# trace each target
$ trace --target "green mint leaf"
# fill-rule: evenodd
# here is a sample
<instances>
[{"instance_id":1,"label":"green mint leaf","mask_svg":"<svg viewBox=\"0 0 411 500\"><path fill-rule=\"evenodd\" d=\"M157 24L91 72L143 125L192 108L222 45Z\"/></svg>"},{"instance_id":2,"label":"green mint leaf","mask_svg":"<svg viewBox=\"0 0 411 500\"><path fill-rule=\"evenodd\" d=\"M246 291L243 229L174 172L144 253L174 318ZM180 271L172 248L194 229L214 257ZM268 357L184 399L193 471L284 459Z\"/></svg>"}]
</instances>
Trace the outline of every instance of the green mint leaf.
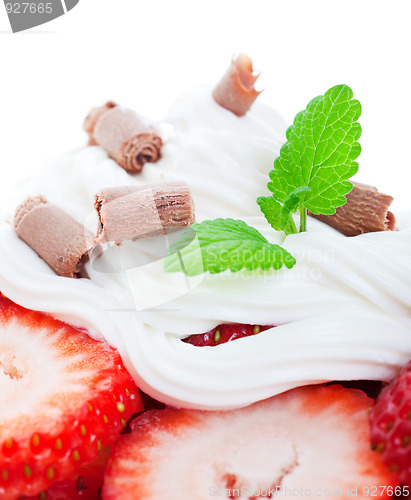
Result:
<instances>
[{"instance_id":1,"label":"green mint leaf","mask_svg":"<svg viewBox=\"0 0 411 500\"><path fill-rule=\"evenodd\" d=\"M274 161L274 168L269 174L271 182L267 184L276 201L282 204L289 202L292 212L295 200L293 196L298 188L307 187L311 190L299 195L305 209L317 214L333 214L336 207L343 205L346 201L345 195L352 189L352 184L347 180L358 171L358 165L355 161L362 149L357 141L361 134L361 127L357 121L361 113L361 105L353 96L352 90L347 85L338 85L328 90L323 96L319 96L310 101L305 111L298 113L292 125L286 132L287 142L281 147L280 156ZM293 202L289 200L292 195Z\"/></svg>"},{"instance_id":2,"label":"green mint leaf","mask_svg":"<svg viewBox=\"0 0 411 500\"><path fill-rule=\"evenodd\" d=\"M311 192L311 188L304 186L293 191L285 200L283 205L276 201L273 196L261 197L257 198L257 202L259 205L262 212L269 223L276 231L284 231L288 234L295 232L291 226L290 228L290 215L295 212L306 195Z\"/></svg>"},{"instance_id":3,"label":"green mint leaf","mask_svg":"<svg viewBox=\"0 0 411 500\"><path fill-rule=\"evenodd\" d=\"M211 273L219 273L229 269L234 272L244 269L251 270L258 269L267 270L272 268L277 270L284 266L291 269L297 261L286 250L279 246L268 242L265 237L254 228L249 226L241 220L225 219L216 219L194 224L182 234L181 238L169 247L169 255L166 259L164 264L166 272L175 272L182 271L191 277L207 271ZM196 233L193 239L193 229Z\"/></svg>"},{"instance_id":4,"label":"green mint leaf","mask_svg":"<svg viewBox=\"0 0 411 500\"><path fill-rule=\"evenodd\" d=\"M283 220L282 205L275 200L273 196L262 196L257 198L257 202L260 208L268 222L275 230L279 231L284 230L287 225L288 221L288 214L285 220Z\"/></svg>"},{"instance_id":5,"label":"green mint leaf","mask_svg":"<svg viewBox=\"0 0 411 500\"><path fill-rule=\"evenodd\" d=\"M287 197L284 202L283 209L286 213L290 214L295 212L298 207L299 203L311 192L311 188L307 186L303 186L296 189L291 193Z\"/></svg>"}]
</instances>

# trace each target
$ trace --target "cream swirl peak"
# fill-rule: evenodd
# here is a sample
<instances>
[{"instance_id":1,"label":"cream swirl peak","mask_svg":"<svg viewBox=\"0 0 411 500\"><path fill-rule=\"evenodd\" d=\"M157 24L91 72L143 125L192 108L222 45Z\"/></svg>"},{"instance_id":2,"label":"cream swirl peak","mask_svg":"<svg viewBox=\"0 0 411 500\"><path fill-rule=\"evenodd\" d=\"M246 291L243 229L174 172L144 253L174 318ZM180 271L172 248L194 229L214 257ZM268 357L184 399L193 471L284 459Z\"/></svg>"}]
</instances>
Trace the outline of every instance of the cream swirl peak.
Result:
<instances>
[{"instance_id":1,"label":"cream swirl peak","mask_svg":"<svg viewBox=\"0 0 411 500\"><path fill-rule=\"evenodd\" d=\"M185 275L163 273L163 263L166 253L166 239L161 237L106 248L102 255L86 264L89 279L72 280L57 276L17 236L8 222L1 225L0 272L0 289L13 300L26 307L43 310L102 337L119 350L128 368L141 388L158 399L173 405L212 409L242 406L300 385L331 380L369 379L389 380L411 356L411 220L405 221L402 231L374 233L348 238L315 220L309 220L308 233L283 237L269 228L256 203L256 198L266 192L267 175L283 141L286 124L272 109L257 101L244 117L239 118L214 102L209 89L203 88L180 97L156 131L164 143L161 159L155 164L146 164L142 173L134 177L123 170L98 147L84 148L57 159L18 196L39 193L94 231L96 226L93 205L95 193L108 186L142 185L155 182L183 181L191 188L198 220L220 217L242 218L258 229L270 242L282 244L297 260L295 268L265 273L226 273L189 278ZM200 348L181 342L181 338L206 331L226 322L279 325L257 335L212 348Z\"/></svg>"}]
</instances>

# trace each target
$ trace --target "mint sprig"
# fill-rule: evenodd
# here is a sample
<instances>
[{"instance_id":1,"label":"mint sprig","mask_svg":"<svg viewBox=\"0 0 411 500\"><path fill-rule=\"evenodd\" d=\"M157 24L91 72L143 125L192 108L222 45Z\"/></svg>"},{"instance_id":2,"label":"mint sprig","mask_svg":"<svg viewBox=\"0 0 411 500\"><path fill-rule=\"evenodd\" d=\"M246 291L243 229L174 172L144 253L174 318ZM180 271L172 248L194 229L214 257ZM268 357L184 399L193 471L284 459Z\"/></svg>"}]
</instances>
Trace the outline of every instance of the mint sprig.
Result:
<instances>
[{"instance_id":1,"label":"mint sprig","mask_svg":"<svg viewBox=\"0 0 411 500\"><path fill-rule=\"evenodd\" d=\"M361 104L354 99L352 90L347 85L338 85L310 101L306 109L297 114L292 125L286 132L286 141L269 174L270 181L267 185L272 195L259 197L257 201L264 216L274 229L289 234L298 232L292 214L299 210L300 216L300 231L306 231L307 209L316 214L333 214L335 209L346 202L345 195L351 191L353 184L347 180L359 170L356 160L362 149L357 141L362 133L358 122L361 112ZM244 268L248 270L292 268L297 261L284 249L271 243L255 229L240 220L226 219L217 219L193 225L183 233L180 239L169 248L169 255L165 262L165 270L169 272L183 271L190 277L204 272L219 273L229 269L234 272Z\"/></svg>"},{"instance_id":2,"label":"mint sprig","mask_svg":"<svg viewBox=\"0 0 411 500\"><path fill-rule=\"evenodd\" d=\"M259 197L257 200L261 210L269 223L273 228L279 231L284 231L288 234L298 232L293 219L289 216L296 211L300 203L303 196L311 192L311 188L304 186L295 190L287 197L282 206L273 196Z\"/></svg>"},{"instance_id":3,"label":"mint sprig","mask_svg":"<svg viewBox=\"0 0 411 500\"><path fill-rule=\"evenodd\" d=\"M335 209L346 202L345 195L352 190L352 184L347 180L358 171L358 165L355 161L361 151L361 147L357 141L361 134L361 126L357 121L361 113L361 105L353 96L352 90L347 85L339 85L330 89L326 93L311 100L306 109L296 115L293 125L289 127L286 133L287 142L281 147L280 156L274 161L274 169L269 173L270 181L267 186L272 193L272 197L260 197L257 201L262 212L274 229L296 232L290 215L300 208L300 231L305 231L307 209L316 214L333 214Z\"/></svg>"},{"instance_id":4,"label":"mint sprig","mask_svg":"<svg viewBox=\"0 0 411 500\"><path fill-rule=\"evenodd\" d=\"M244 269L251 270L259 269L268 270L272 268L277 270L284 266L288 268L293 267L296 261L286 250L279 246L271 243L258 231L242 220L224 219L208 220L201 223L196 223L183 233L182 237L169 247L169 255L165 262L165 271L170 272L184 271L190 277L207 271L211 273L220 273L227 270L234 272ZM192 230L196 232L194 240Z\"/></svg>"}]
</instances>

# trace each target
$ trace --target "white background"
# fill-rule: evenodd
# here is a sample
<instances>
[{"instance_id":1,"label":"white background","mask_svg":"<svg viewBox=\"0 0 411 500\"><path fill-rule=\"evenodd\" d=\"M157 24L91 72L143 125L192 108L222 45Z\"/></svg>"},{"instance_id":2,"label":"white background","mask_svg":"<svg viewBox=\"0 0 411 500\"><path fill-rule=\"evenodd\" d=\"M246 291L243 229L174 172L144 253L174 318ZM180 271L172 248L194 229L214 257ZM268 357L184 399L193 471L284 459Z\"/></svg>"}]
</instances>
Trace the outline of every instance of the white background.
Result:
<instances>
[{"instance_id":1,"label":"white background","mask_svg":"<svg viewBox=\"0 0 411 500\"><path fill-rule=\"evenodd\" d=\"M260 98L276 107L289 123L310 99L336 84L343 83L350 85L363 106L360 169L356 179L376 185L396 198L394 208L410 208L411 86L411 12L409 0L380 1L376 0L210 0L206 2L181 0L80 0L79 5L59 19L20 34L12 34L4 7L0 4L0 57L1 63L0 96L0 194L7 193L14 182L40 168L46 159L82 145L87 140L80 126L90 107L111 99L130 106L155 119L161 118L180 91L201 84L214 84L224 71L234 53L244 52L252 57L256 68L262 71L258 87L266 89Z\"/></svg>"}]
</instances>

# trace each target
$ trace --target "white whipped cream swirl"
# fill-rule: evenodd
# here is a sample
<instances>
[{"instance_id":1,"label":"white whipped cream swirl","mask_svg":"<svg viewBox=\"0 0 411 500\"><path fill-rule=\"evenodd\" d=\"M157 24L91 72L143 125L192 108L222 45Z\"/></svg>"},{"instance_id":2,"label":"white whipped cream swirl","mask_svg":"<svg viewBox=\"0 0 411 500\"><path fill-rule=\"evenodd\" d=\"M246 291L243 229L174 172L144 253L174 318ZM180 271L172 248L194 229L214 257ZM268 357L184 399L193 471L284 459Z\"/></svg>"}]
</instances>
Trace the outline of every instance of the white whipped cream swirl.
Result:
<instances>
[{"instance_id":1,"label":"white whipped cream swirl","mask_svg":"<svg viewBox=\"0 0 411 500\"><path fill-rule=\"evenodd\" d=\"M347 238L315 220L309 220L309 232L284 238L266 225L255 201L258 195L266 193L267 175L283 141L285 126L280 117L268 107L257 102L245 117L239 118L216 104L209 95L209 89L199 89L180 98L159 128L166 143L159 163L146 165L142 175L129 176L98 147L84 148L56 160L28 186L15 194L19 202L28 194L40 194L95 230L93 203L95 193L102 187L182 180L192 189L198 220L219 217L241 218L258 229L272 242L281 243L298 260L295 268L263 273L226 273L188 278L184 275L163 273L163 260L167 251L166 237L107 247L102 255L87 264L88 279L59 278L15 233L7 220L0 226L0 290L22 306L45 311L89 331L93 336L105 339L120 351L126 365L142 389L156 398L172 405L210 409L240 407L297 386L327 381L364 379L389 380L411 356L411 218L404 218L402 231L375 233ZM278 325L257 335L214 347L195 347L180 341L189 334L202 333L226 322ZM11 221L12 209L4 218Z\"/></svg>"}]
</instances>

